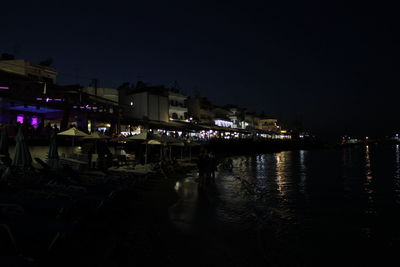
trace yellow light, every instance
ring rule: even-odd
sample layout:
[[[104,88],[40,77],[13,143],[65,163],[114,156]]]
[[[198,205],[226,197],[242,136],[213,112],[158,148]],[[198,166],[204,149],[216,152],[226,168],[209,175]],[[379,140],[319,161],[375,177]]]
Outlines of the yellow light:
[[[287,133],[287,130],[281,130],[281,133]]]

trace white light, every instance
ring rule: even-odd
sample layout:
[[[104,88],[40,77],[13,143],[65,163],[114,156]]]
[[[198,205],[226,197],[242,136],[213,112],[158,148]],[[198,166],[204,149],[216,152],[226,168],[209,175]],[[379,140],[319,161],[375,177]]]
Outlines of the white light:
[[[215,120],[215,125],[222,127],[232,128],[233,126],[233,122],[224,120]]]
[[[130,102],[130,105],[133,106],[133,102]]]

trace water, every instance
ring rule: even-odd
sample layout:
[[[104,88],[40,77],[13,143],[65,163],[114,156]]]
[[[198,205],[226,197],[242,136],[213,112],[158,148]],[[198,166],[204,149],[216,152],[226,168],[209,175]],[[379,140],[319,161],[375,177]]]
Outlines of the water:
[[[197,190],[196,176],[188,177],[176,185],[176,189],[183,199],[170,209],[171,220],[183,231],[198,239],[239,266],[244,264],[249,265],[299,266],[322,265],[368,265],[383,264],[397,258],[396,254],[400,249],[400,145],[369,145],[335,150],[291,151],[233,158],[234,166],[233,171],[220,171],[217,175],[216,191],[201,192]]]

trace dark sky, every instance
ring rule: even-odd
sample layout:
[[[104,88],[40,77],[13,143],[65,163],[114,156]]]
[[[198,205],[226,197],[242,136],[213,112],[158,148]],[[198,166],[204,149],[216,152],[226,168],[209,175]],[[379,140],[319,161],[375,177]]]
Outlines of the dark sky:
[[[0,52],[16,53],[17,57],[37,62],[50,57],[54,58],[54,65],[60,72],[59,83],[79,83],[87,86],[92,78],[99,78],[101,87],[115,87],[126,81],[136,82],[139,78],[149,83],[171,85],[175,79],[185,93],[192,94],[195,88],[216,104],[236,104],[258,112],[264,111],[289,123],[296,119],[302,120],[305,126],[320,134],[388,134],[399,129],[400,123],[397,105],[399,50],[398,20],[395,7],[376,2],[372,5],[365,2],[358,4],[325,4],[282,1],[259,2],[249,1],[219,3],[200,1],[187,1],[180,3],[172,1],[110,1],[106,4],[82,1],[75,3],[71,1],[61,4],[54,1],[31,1],[27,4],[2,4],[0,20]]]

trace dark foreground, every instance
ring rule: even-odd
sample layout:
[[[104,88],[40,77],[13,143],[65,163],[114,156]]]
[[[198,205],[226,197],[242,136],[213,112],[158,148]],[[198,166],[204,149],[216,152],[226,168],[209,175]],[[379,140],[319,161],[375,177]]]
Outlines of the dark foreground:
[[[71,235],[66,236],[54,245],[50,251],[36,249],[33,262],[29,261],[29,254],[24,253],[20,266],[69,266],[73,265],[98,266],[185,266],[189,265],[206,266],[385,266],[396,261],[400,245],[400,148],[396,146],[370,146],[331,150],[291,151],[234,158],[234,168],[230,170],[220,169],[217,173],[217,185],[204,190],[198,190],[196,171],[193,167],[177,169],[166,176],[150,176],[146,181],[131,188],[119,192],[97,212],[84,212],[81,222]],[[35,240],[26,240],[34,244]]]

